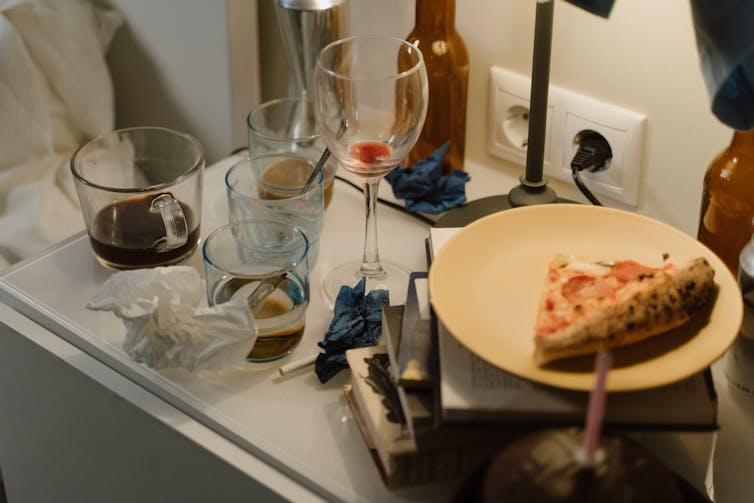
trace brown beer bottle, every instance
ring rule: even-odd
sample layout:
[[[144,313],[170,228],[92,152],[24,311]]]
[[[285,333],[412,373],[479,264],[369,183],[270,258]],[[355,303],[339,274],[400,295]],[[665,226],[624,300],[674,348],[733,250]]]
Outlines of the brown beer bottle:
[[[450,142],[442,167],[443,174],[448,174],[451,169],[462,170],[464,156],[469,60],[465,44],[455,28],[455,0],[416,0],[415,29],[407,36],[407,41],[417,46],[422,52],[427,70],[429,91],[428,110],[424,126],[418,141],[408,157],[408,164],[412,165],[428,156],[448,141]]]
[[[698,233],[698,239],[718,255],[735,276],[738,270],[740,252],[749,241],[754,233],[754,130],[734,132],[730,145],[713,159],[705,174]]]

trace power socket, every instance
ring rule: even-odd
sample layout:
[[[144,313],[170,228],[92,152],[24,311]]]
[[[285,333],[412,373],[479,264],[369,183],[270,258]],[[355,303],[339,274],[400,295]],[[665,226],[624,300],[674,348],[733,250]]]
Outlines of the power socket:
[[[544,162],[543,171],[546,175],[572,183],[570,163],[577,149],[574,140],[582,130],[595,130],[609,141],[613,154],[609,167],[596,173],[582,172],[582,178],[591,191],[633,206],[638,205],[646,119],[644,115],[551,85],[549,89]],[[531,79],[498,67],[492,67],[490,75],[490,98],[491,110],[489,121],[488,152],[524,167],[526,162],[526,137],[522,137],[521,118],[528,115]],[[528,136],[528,121],[524,135]]]
[[[490,89],[492,108],[488,130],[488,145],[490,153],[521,165],[525,165],[526,159],[529,119],[529,102],[531,82],[529,78],[493,66],[490,82]],[[550,165],[551,136],[550,127],[553,110],[552,104],[548,103],[546,124],[548,129],[545,139],[544,164],[547,170]]]

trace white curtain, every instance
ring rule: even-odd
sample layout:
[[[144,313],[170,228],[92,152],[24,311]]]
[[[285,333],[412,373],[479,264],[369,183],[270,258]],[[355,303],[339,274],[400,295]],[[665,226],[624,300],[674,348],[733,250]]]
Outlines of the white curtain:
[[[122,19],[117,13],[96,6],[85,0],[0,0],[0,267],[31,255],[83,228],[83,223],[68,164],[75,149],[89,139],[112,130],[114,126],[114,100],[111,80],[104,54]]]

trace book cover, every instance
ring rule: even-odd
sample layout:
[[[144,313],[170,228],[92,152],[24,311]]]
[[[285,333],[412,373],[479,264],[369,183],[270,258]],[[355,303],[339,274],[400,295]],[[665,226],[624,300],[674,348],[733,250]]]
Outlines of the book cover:
[[[433,397],[431,389],[412,388],[399,385],[398,358],[398,352],[401,344],[402,324],[404,312],[404,306],[384,306],[382,312],[382,333],[384,338],[386,350],[390,364],[389,370],[393,380],[393,385],[396,391],[410,436],[416,440],[416,427],[430,425],[434,423],[433,406]]]
[[[401,331],[404,309],[405,305],[385,305],[382,309],[381,317],[382,339],[384,342],[386,351],[388,355],[390,363],[390,370],[395,382],[399,380],[398,363],[398,354],[400,347]]]
[[[394,372],[394,384],[402,408],[406,426],[416,445],[417,450],[434,450],[476,445],[486,445],[492,442],[503,442],[513,438],[517,430],[507,425],[502,426],[473,424],[461,425],[456,424],[439,427],[439,422],[436,412],[436,392],[433,386],[427,389],[406,387],[397,384],[397,372]],[[398,359],[394,351],[400,346],[402,320],[404,311],[403,306],[384,306],[382,316],[382,329],[387,353],[392,367]],[[431,344],[435,355],[436,334],[432,334]],[[432,362],[432,368],[436,367],[436,363]]]
[[[368,382],[369,374],[368,359],[385,352],[384,345],[350,350],[345,353],[353,374],[351,384],[344,389],[344,393],[367,446],[372,453],[375,464],[387,487],[396,488],[433,482],[466,474],[483,463],[494,453],[496,446],[466,446],[451,448],[427,450],[418,450],[405,425],[391,418],[392,414],[384,404],[383,396],[376,392]]]
[[[397,378],[398,384],[408,388],[421,388],[428,389],[432,388],[431,335],[431,321],[428,292],[427,272],[414,272],[410,274],[405,307],[402,320],[400,346],[397,352],[398,367]]]
[[[460,344],[442,325],[438,323],[440,384],[440,408],[443,421],[529,422],[575,424],[582,424],[586,413],[589,393],[561,389],[536,383],[513,375],[487,363]],[[604,420],[606,425],[624,428],[647,428],[676,430],[717,429],[717,400],[710,373],[707,369],[681,381],[664,386],[639,391],[608,394]]]
[[[428,258],[428,263],[430,263],[448,240],[452,238],[461,228],[453,227],[432,227],[430,230],[430,234],[425,245]]]

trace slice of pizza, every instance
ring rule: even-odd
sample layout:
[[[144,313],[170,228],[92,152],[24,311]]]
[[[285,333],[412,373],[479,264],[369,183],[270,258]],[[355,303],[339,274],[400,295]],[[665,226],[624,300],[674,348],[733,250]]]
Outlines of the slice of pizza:
[[[650,267],[631,260],[593,263],[573,260],[566,257],[558,257],[550,263],[543,293],[541,298],[535,330],[535,360],[541,365],[557,360],[596,352],[603,347],[610,348],[630,344],[658,335],[683,324],[714,301],[717,294],[717,287],[714,281],[714,270],[704,258],[697,258],[680,265],[666,263],[661,267]]]

